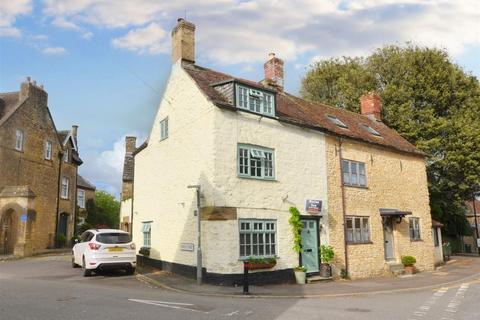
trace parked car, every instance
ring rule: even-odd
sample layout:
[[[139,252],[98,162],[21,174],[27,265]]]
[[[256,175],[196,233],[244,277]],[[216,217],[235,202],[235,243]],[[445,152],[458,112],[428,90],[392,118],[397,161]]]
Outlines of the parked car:
[[[134,274],[136,266],[136,249],[135,245],[131,240],[130,234],[122,230],[112,229],[89,229],[83,233],[72,249],[72,268],[81,267],[84,276],[90,276],[93,271],[111,269],[124,269],[129,274]]]

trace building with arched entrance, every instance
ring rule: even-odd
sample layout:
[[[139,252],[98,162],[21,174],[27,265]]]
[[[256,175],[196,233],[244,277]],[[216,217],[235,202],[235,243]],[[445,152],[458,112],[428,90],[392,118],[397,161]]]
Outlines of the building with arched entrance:
[[[75,231],[74,226],[76,207],[76,190],[78,166],[82,164],[77,147],[77,126],[72,126],[71,130],[57,131],[47,104],[48,95],[44,88],[28,78],[21,85],[20,90],[16,92],[0,93],[0,255],[10,255],[23,256],[35,254],[46,249],[68,244]]]

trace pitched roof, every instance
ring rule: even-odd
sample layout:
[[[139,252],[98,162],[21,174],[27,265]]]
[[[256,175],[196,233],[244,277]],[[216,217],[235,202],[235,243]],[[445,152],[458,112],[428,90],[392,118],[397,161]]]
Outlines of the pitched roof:
[[[25,101],[19,101],[20,96],[19,92],[10,92],[6,93],[0,93],[0,126],[4,124],[7,120],[9,118],[16,112],[23,103]]]
[[[94,185],[85,178],[80,175],[77,175],[77,187],[81,188],[82,189],[96,190],[96,189],[95,185]]]
[[[398,134],[398,133],[381,122],[374,121],[363,115],[338,108],[305,100],[284,92],[277,92],[276,99],[276,118],[280,121],[321,131],[337,136],[345,137],[412,154],[419,156],[424,156],[425,154]],[[266,90],[272,89],[257,82],[234,77],[230,75],[205,68],[192,64],[184,63],[183,68],[192,78],[207,97],[210,100],[219,107],[237,110],[229,100],[212,86],[222,82],[235,81]],[[328,114],[337,118],[347,125],[348,129],[342,128],[336,125],[326,117]],[[374,135],[365,128],[365,124],[380,133],[380,137]]]

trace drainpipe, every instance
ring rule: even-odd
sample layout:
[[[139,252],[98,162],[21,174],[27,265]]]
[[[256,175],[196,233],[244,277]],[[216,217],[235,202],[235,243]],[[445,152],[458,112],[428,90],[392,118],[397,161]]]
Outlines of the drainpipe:
[[[344,230],[344,243],[345,251],[344,249],[345,267],[345,273],[348,277],[348,256],[347,235],[346,210],[346,202],[345,187],[343,182],[342,161],[343,158],[342,153],[342,146],[343,140],[344,139],[340,138],[338,139],[339,143],[339,154],[340,176],[341,185],[342,205],[343,220]]]
[[[59,151],[58,155],[59,159],[58,179],[57,180],[57,194],[56,209],[55,230],[54,243],[54,247],[57,248],[58,246],[58,227],[59,211],[60,193],[61,173],[61,172],[63,153],[62,151]]]
[[[76,171],[74,187],[74,201],[73,220],[73,237],[75,237],[77,233],[76,231],[77,227],[76,223],[77,211],[77,205],[78,205],[77,200],[77,196],[78,188],[77,190],[78,171],[78,164],[76,167]],[[72,245],[74,244],[73,242]]]

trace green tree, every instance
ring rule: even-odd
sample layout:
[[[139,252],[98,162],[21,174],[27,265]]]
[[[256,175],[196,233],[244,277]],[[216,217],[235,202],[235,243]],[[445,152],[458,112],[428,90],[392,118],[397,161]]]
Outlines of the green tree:
[[[92,226],[97,227],[101,227],[118,228],[119,222],[120,203],[110,194],[104,191],[95,191],[95,201],[89,200],[86,204],[86,208],[88,212],[86,223]]]
[[[405,138],[427,154],[427,170],[432,211],[434,217],[445,223],[448,233],[468,234],[469,230],[464,216],[463,200],[471,198],[476,186],[480,185],[480,85],[478,79],[467,73],[459,66],[453,63],[445,50],[422,47],[409,43],[404,46],[392,45],[377,49],[370,56],[362,58],[343,57],[324,60],[313,64],[302,80],[301,94],[304,98],[359,112],[359,97],[367,91],[375,90],[380,94],[383,104],[382,116],[385,123],[396,130]]]

